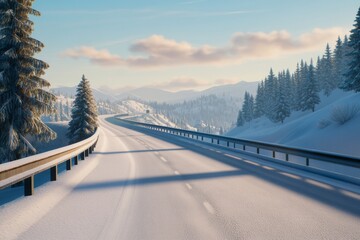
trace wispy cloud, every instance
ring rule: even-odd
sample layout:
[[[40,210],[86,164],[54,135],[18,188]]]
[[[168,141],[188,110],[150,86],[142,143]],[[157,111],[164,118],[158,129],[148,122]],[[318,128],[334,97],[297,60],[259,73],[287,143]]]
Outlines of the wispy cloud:
[[[196,47],[185,41],[181,42],[166,38],[160,35],[154,35],[148,38],[137,41],[130,46],[130,51],[133,55],[126,58],[121,57],[106,50],[100,50],[90,47],[82,47],[68,50],[62,55],[76,59],[81,58],[88,59],[93,63],[105,66],[124,66],[140,68],[157,67],[166,67],[188,65],[220,65],[237,64],[252,59],[265,59],[274,58],[285,55],[315,51],[323,48],[327,42],[332,42],[336,39],[338,35],[342,35],[346,32],[341,28],[334,28],[324,29],[316,28],[310,32],[302,34],[298,37],[294,37],[288,31],[275,31],[267,33],[263,32],[237,33],[231,38],[229,44],[223,47],[218,47],[207,45]]]
[[[49,15],[103,15],[126,14],[141,14],[143,18],[147,19],[149,18],[170,17],[168,16],[179,17],[208,17],[225,16],[238,15],[250,13],[260,13],[266,10],[246,10],[212,11],[214,12],[204,11],[179,10],[163,9],[150,9],[146,8],[142,9],[125,9],[119,8],[121,9],[104,9],[100,10],[80,9],[71,9],[47,11],[42,14]],[[204,2],[202,1],[190,1],[188,2],[183,2],[183,4],[189,4],[199,2]]]
[[[88,59],[92,63],[99,65],[109,66],[110,65],[122,65],[126,63],[121,59],[121,57],[111,54],[108,50],[98,50],[92,47],[88,47],[84,46],[76,49],[70,49],[61,54],[64,56],[69,57],[75,59],[79,59],[84,58]]]
[[[209,0],[193,0],[191,1],[186,1],[180,2],[180,4],[185,5],[195,4],[205,2]]]
[[[79,9],[75,9],[77,10],[71,9],[60,10],[48,11],[44,12],[44,14],[51,15],[105,15],[121,13],[150,13],[155,11],[151,9],[125,9],[119,8],[121,9],[105,9],[99,10]]]

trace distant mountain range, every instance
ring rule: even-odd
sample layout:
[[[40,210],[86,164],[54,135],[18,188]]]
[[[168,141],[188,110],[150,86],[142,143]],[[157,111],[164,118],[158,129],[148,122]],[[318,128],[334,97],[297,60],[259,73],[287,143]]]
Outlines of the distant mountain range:
[[[235,84],[230,84],[213,87],[202,91],[186,90],[188,91],[171,92],[159,89],[147,87],[144,87],[132,89],[120,89],[115,91],[106,89],[105,88],[100,90],[96,89],[93,89],[93,93],[96,100],[104,100],[115,101],[127,99],[140,99],[146,101],[151,101],[171,103],[182,102],[182,101],[195,99],[202,96],[212,95],[212,94],[220,97],[227,98],[242,99],[246,90],[247,91],[254,95],[256,92],[258,82],[248,82],[242,81]],[[60,87],[58,88],[53,88],[52,91],[57,94],[61,94],[67,96],[75,96],[76,92],[76,87]]]

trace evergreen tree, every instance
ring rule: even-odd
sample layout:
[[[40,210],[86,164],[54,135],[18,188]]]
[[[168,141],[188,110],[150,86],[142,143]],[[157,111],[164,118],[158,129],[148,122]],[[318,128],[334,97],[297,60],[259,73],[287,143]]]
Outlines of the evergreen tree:
[[[300,66],[298,62],[296,69],[296,70],[293,76],[292,83],[292,98],[292,109],[296,111],[300,110],[300,106],[301,96],[300,98],[301,91],[300,87],[301,79],[301,75]]]
[[[339,36],[336,42],[336,46],[334,50],[334,54],[333,59],[334,59],[333,64],[334,62],[333,70],[334,78],[334,82],[337,88],[338,86],[339,88],[340,83],[343,82],[342,70],[344,58],[343,53],[343,45],[342,41],[340,37]]]
[[[296,110],[302,110],[306,109],[306,101],[307,91],[306,93],[307,85],[306,87],[308,75],[309,69],[307,63],[302,60],[300,66],[300,80],[298,88],[299,93],[298,94],[298,99],[299,97],[298,104],[298,109]]]
[[[327,44],[325,53],[324,57],[322,77],[322,84],[324,92],[326,96],[329,96],[333,90],[337,87],[335,80],[334,81],[333,66],[332,55],[331,50],[329,44]]]
[[[345,90],[353,90],[356,92],[360,92],[360,7],[359,9],[356,18],[355,22],[354,27],[351,31],[350,37],[348,45],[351,49],[350,51],[352,51],[347,55],[350,57],[350,61],[348,70],[346,74],[346,80],[344,86]]]
[[[343,43],[343,49],[342,54],[343,54],[342,58],[343,58],[341,69],[341,72],[342,76],[341,81],[339,85],[340,88],[346,90],[346,85],[347,79],[346,74],[348,73],[351,60],[351,56],[350,54],[352,49],[351,48],[349,45],[348,39],[347,35],[345,35]]]
[[[67,98],[66,110],[66,114],[69,119],[71,115],[71,105],[68,99]]]
[[[270,72],[266,80],[265,81],[265,100],[266,98],[265,107],[265,111],[266,115],[269,119],[273,120],[274,109],[276,101],[276,77],[274,74],[272,69],[270,69]]]
[[[284,73],[280,73],[278,77],[278,91],[275,108],[274,111],[274,121],[283,123],[284,119],[289,116],[290,116],[290,105],[288,101],[288,92],[286,88],[287,85],[286,80],[286,74]]]
[[[39,141],[49,141],[56,138],[56,134],[47,126],[42,122],[41,117],[44,114],[51,114],[53,111],[53,103],[56,99],[55,96],[44,89],[50,86],[49,82],[41,78],[48,66],[46,63],[40,60],[33,58],[34,54],[40,52],[44,46],[41,42],[30,37],[33,31],[33,22],[29,19],[29,15],[41,16],[39,12],[31,8],[34,0],[4,0],[0,2],[0,108],[0,151],[5,156],[0,156],[0,161],[5,162],[21,158],[36,153],[36,149],[31,144],[26,137],[31,136],[35,137]]]
[[[313,61],[311,59],[311,62],[308,68],[307,75],[304,86],[302,99],[303,105],[301,110],[306,111],[306,110],[310,110],[315,111],[315,106],[320,103],[319,91],[315,76],[315,69],[313,65]]]
[[[254,118],[258,118],[264,115],[265,115],[265,100],[266,102],[265,96],[264,81],[262,81],[259,85],[258,83],[257,93],[255,98],[254,107]]]
[[[69,127],[67,135],[70,139],[70,143],[74,143],[85,139],[89,137],[94,134],[98,126],[97,119],[97,110],[96,103],[93,96],[89,81],[83,75],[82,79],[77,88],[77,92],[74,103],[72,111],[72,119],[69,124]]]
[[[323,84],[322,86],[323,81],[324,63],[323,65],[324,61],[324,58],[320,58],[320,56],[318,56],[317,60],[315,76],[316,80],[319,85],[319,89],[320,91],[323,90]]]
[[[237,127],[243,126],[245,122],[243,115],[242,110],[239,110],[239,111],[237,119],[237,124],[236,122]]]
[[[254,117],[254,99],[252,95],[250,93],[246,92],[245,91],[244,103],[243,101],[242,111],[243,117],[245,121],[246,122],[250,122]]]

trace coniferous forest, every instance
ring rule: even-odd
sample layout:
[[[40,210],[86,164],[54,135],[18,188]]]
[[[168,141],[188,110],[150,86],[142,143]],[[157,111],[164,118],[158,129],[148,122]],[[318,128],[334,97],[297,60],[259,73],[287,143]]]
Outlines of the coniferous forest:
[[[243,104],[238,114],[237,122],[237,126],[241,126],[254,119],[264,116],[274,122],[282,122],[294,111],[315,111],[317,106],[320,102],[319,94],[322,92],[328,97],[337,87],[346,91],[360,92],[360,8],[355,21],[354,27],[351,32],[350,37],[344,35],[344,38],[338,37],[335,47],[332,51],[329,44],[326,45],[324,55],[318,57],[315,63],[312,58],[309,62],[302,60],[297,64],[295,72],[290,73],[289,69],[278,72],[277,74],[271,69],[267,77],[259,83],[255,97],[248,93],[245,93]]]

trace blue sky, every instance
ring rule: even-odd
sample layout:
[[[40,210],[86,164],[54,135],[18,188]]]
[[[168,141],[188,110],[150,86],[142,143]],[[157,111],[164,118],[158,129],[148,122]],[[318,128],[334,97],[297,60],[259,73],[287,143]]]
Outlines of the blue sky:
[[[112,88],[148,86],[155,86],[172,91],[186,89],[200,89],[224,83],[229,83],[242,80],[253,81],[261,80],[268,72],[271,66],[276,71],[286,68],[293,69],[300,58],[307,60],[322,53],[326,43],[334,44],[337,35],[346,33],[351,29],[360,3],[354,0],[305,0],[299,1],[271,0],[254,0],[250,1],[232,0],[217,1],[213,0],[186,0],[170,1],[138,0],[134,1],[102,0],[37,0],[33,7],[43,13],[40,18],[33,18],[35,25],[34,37],[44,42],[46,47],[38,57],[51,64],[46,76],[53,86],[75,86],[84,72],[94,87],[108,86]]]

